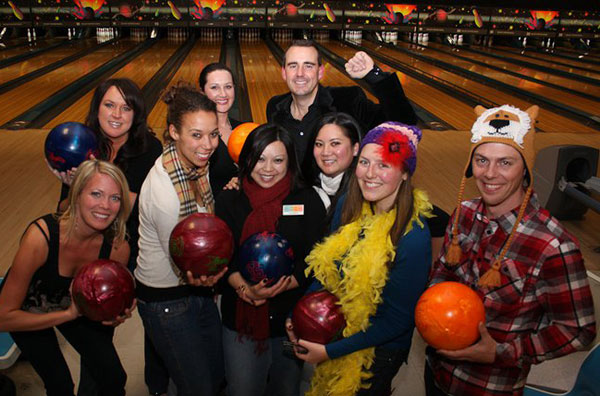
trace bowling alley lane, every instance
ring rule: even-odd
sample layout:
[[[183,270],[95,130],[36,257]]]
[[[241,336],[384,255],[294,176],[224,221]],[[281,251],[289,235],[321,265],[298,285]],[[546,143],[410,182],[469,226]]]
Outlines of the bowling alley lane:
[[[76,40],[72,41],[66,45],[56,48],[44,53],[18,63],[10,67],[0,69],[0,82],[3,83],[19,77],[63,59],[85,49],[90,48],[97,45],[97,41],[94,37],[88,39]]]
[[[426,72],[457,85],[471,92],[498,104],[511,104],[521,108],[529,108],[533,103],[526,101],[494,88],[471,80],[410,56],[402,52],[389,48],[380,46],[367,40],[363,40],[361,45],[371,49],[376,49],[384,55],[391,57],[399,61],[410,65],[415,68]],[[573,132],[598,133],[595,129],[590,128],[578,122],[558,114],[553,111],[541,108],[537,126],[546,132]],[[445,103],[438,111],[443,111],[448,107]],[[470,116],[473,110],[469,110]],[[471,117],[471,124],[473,120]]]
[[[600,66],[584,62],[581,62],[575,59],[572,59],[561,56],[555,54],[530,50],[505,46],[497,46],[497,48],[505,51],[509,51],[513,53],[522,53],[524,50],[524,54],[553,63],[553,64],[557,62],[574,66],[574,67],[587,69],[591,71],[600,72]]]
[[[546,59],[543,57],[539,57],[533,52],[527,52],[528,57],[521,54],[522,50],[514,51],[514,48],[503,47],[508,51],[497,51],[491,48],[479,46],[472,46],[473,49],[498,55],[508,58],[519,60],[554,69],[570,73],[576,76],[584,76],[584,77],[596,79],[600,82],[600,67],[596,72],[590,68],[581,69],[579,66],[571,67],[565,64],[558,64],[560,63],[565,63],[558,59]]]
[[[254,122],[261,124],[266,122],[266,106],[269,99],[273,96],[288,92],[287,86],[281,76],[281,68],[278,62],[264,42],[247,42],[241,41],[240,45],[242,56],[245,77],[248,89],[249,100],[251,105],[252,117]],[[285,49],[289,44],[280,43]]]
[[[580,92],[586,93],[597,96],[600,94],[600,89],[596,86],[591,85],[565,77],[518,65],[497,58],[475,53],[468,51],[460,51],[455,53],[464,57],[482,62],[486,64],[502,68],[506,70],[519,73],[525,76],[532,77],[538,80],[548,82],[554,84]],[[429,47],[441,50],[448,54],[452,55],[452,49],[448,46],[437,43],[429,43]]]
[[[137,43],[130,40],[121,40],[115,44],[101,48],[93,53],[79,59],[51,72],[37,78],[22,85],[16,89],[8,92],[0,96],[0,108],[3,110],[0,113],[0,125],[4,124],[20,114],[26,111],[39,102],[44,100],[56,92],[127,50],[132,49]]]
[[[63,38],[55,38],[53,39],[42,39],[32,42],[27,45],[14,48],[10,48],[0,51],[0,60],[4,60],[12,57],[27,53],[31,51],[42,49],[66,40]]]
[[[207,64],[219,61],[221,41],[212,41],[210,42],[199,40],[192,49],[167,86],[175,85],[178,81],[186,81],[198,87],[198,78],[201,71]],[[167,105],[159,99],[153,108],[149,110],[148,124],[157,134],[160,138],[165,127],[166,123]]]
[[[464,69],[510,85],[517,88],[533,93],[554,101],[586,112],[593,115],[597,113],[599,105],[597,101],[591,100],[563,91],[497,71],[486,66],[482,66],[456,57],[451,54],[427,49],[422,50],[411,49],[411,44],[407,42],[398,42],[398,46],[421,54],[450,64]],[[518,66],[509,64],[511,70],[537,78],[538,72]],[[506,67],[506,63],[499,60],[493,64],[497,66]],[[547,76],[547,73],[539,72],[542,77]],[[484,59],[488,57],[480,56]]]
[[[471,106],[446,93],[435,88],[417,79],[400,72],[397,72],[405,93],[410,100],[454,127],[459,130],[469,129],[473,121]],[[349,47],[338,41],[325,41],[322,45],[331,51],[344,58],[349,59],[356,53],[355,49]],[[386,71],[395,71],[384,64],[376,60],[376,63]],[[409,64],[413,64],[413,60],[409,60]],[[366,41],[362,41],[363,46]]]
[[[148,81],[160,68],[179,47],[183,42],[174,42],[167,39],[161,39],[161,40],[132,60],[108,78],[128,78],[133,80],[141,89]],[[60,123],[68,121],[73,121],[84,122],[89,109],[94,90],[90,90],[74,103],[45,125],[44,128],[51,128]]]

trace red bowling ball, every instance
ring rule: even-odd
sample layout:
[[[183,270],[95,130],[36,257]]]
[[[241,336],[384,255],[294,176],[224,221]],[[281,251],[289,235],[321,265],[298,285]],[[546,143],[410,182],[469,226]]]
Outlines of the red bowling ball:
[[[189,270],[196,278],[203,275],[210,276],[219,273],[229,262],[233,253],[233,235],[225,222],[212,214],[204,213],[195,213],[180,221],[171,232],[169,247],[170,254],[175,264],[184,274]]]
[[[71,293],[74,301],[80,313],[92,320],[97,321],[111,320],[124,313],[125,309],[130,308],[133,302],[135,286],[133,277],[126,267],[113,260],[100,259],[87,264],[79,269],[73,280]]]
[[[321,344],[327,344],[341,337],[346,324],[344,316],[338,303],[339,301],[336,296],[325,290],[310,293],[302,297],[295,306],[292,313],[292,322],[295,334],[301,339]]]

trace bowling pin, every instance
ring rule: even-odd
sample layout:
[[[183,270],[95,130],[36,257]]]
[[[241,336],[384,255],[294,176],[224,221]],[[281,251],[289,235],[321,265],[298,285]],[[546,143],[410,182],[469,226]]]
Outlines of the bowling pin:
[[[458,44],[461,45],[463,44],[463,36],[461,33],[458,37]]]

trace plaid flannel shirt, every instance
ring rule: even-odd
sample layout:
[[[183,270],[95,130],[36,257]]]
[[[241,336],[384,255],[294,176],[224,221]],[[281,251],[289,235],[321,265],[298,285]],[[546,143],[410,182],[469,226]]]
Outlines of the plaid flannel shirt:
[[[449,360],[429,349],[427,358],[438,386],[450,395],[521,395],[531,364],[572,353],[593,341],[596,332],[593,303],[586,272],[577,241],[539,204],[534,193],[531,198],[511,246],[501,263],[501,287],[480,289],[477,285],[479,278],[488,270],[506,242],[516,220],[518,208],[495,219],[487,218],[484,204],[480,198],[462,203],[458,225],[459,242],[463,252],[460,263],[455,267],[447,266],[444,257],[450,241],[452,220],[447,230],[443,250],[432,270],[431,284],[447,281],[457,281],[470,286],[483,298],[486,314],[486,328],[498,344],[495,363],[483,364]]]

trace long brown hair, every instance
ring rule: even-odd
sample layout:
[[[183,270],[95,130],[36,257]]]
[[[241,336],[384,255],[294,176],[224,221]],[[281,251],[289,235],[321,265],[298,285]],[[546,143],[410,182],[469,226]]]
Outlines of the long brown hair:
[[[413,188],[410,175],[407,171],[406,176],[406,180],[402,180],[392,208],[396,208],[396,218],[389,234],[392,242],[395,246],[403,235],[408,224],[413,214],[414,206]],[[341,218],[341,226],[358,220],[361,214],[363,203],[365,202],[355,173],[353,173],[349,183],[348,192],[342,209]]]

